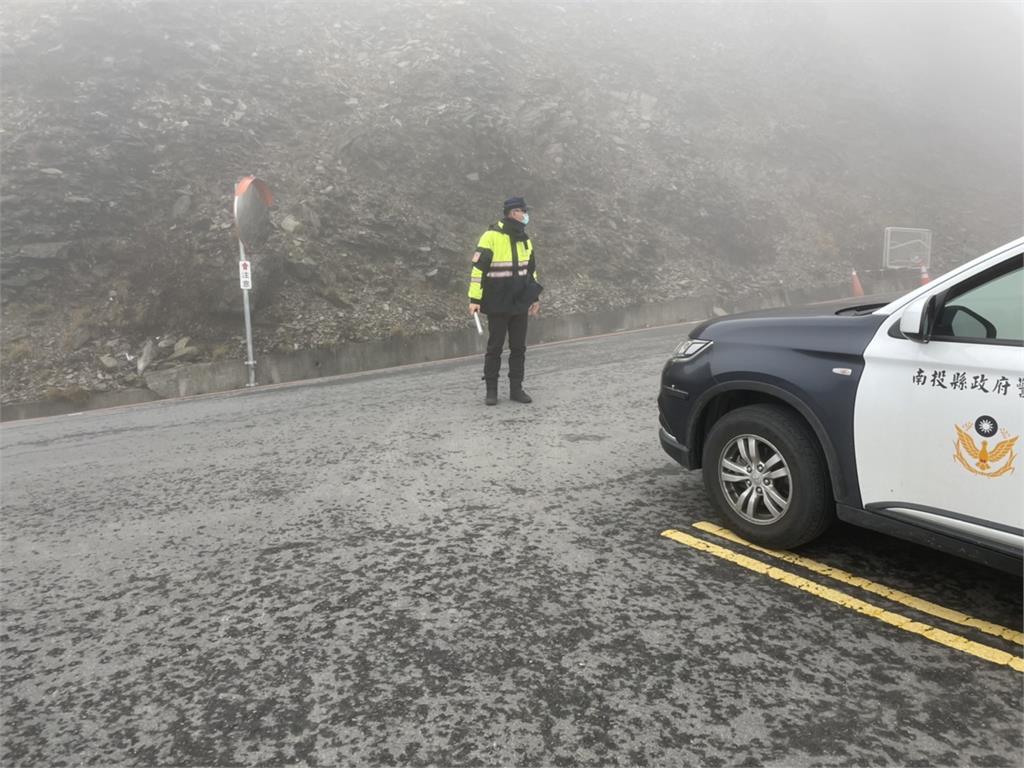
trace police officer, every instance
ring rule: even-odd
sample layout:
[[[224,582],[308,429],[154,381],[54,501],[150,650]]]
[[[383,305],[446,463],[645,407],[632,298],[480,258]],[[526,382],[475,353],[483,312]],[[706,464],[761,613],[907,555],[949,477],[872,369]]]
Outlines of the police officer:
[[[483,378],[486,384],[486,405],[497,404],[497,385],[501,364],[501,356],[507,335],[510,350],[509,361],[510,400],[528,404],[533,400],[523,388],[528,315],[538,315],[540,307],[539,297],[543,287],[537,282],[536,263],[533,245],[525,230],[529,220],[528,208],[523,197],[510,197],[503,202],[503,219],[489,227],[481,237],[474,253],[468,295],[470,300],[469,309],[470,314],[481,312],[487,315],[489,332]]]

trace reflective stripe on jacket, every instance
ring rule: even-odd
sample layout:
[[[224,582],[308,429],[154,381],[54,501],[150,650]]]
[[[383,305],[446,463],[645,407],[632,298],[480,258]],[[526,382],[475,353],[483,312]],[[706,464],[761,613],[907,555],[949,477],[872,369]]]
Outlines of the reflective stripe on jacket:
[[[471,302],[480,304],[483,313],[504,314],[516,314],[526,311],[539,293],[539,285],[533,287],[537,280],[535,257],[532,242],[527,236],[524,240],[515,239],[504,231],[504,222],[499,222],[490,227],[480,238],[473,258],[468,295]]]

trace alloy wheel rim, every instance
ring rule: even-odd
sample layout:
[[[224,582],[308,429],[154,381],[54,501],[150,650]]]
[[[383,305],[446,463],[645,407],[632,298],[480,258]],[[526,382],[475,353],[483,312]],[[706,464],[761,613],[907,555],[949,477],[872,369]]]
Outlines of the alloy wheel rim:
[[[757,435],[745,434],[733,438],[723,449],[720,455],[718,471],[722,491],[727,502],[736,514],[746,521],[756,525],[769,525],[779,521],[788,511],[792,497],[792,480],[790,468],[779,450],[769,441]]]

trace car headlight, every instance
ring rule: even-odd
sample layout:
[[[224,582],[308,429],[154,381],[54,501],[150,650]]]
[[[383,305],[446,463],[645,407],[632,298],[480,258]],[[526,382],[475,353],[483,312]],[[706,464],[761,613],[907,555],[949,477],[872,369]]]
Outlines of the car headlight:
[[[711,341],[696,339],[687,339],[678,345],[675,349],[672,355],[673,359],[691,359],[712,345]]]

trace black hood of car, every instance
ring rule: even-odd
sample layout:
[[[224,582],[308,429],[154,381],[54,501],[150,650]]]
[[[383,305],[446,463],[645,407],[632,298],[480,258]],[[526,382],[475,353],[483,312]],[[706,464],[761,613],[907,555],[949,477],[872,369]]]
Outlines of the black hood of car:
[[[806,345],[812,348],[863,348],[884,320],[884,316],[871,314],[903,293],[886,296],[848,298],[795,307],[787,307],[747,312],[709,319],[691,330],[690,337],[714,341],[737,341],[767,344],[774,346]]]

